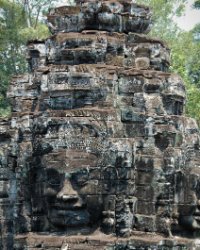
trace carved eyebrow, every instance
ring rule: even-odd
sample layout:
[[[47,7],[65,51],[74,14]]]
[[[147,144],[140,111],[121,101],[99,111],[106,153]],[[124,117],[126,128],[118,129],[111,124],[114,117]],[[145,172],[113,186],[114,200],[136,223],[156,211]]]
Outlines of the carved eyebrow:
[[[79,170],[77,173],[80,173],[84,175],[89,175],[90,173],[90,169],[87,165],[87,167],[85,167]]]

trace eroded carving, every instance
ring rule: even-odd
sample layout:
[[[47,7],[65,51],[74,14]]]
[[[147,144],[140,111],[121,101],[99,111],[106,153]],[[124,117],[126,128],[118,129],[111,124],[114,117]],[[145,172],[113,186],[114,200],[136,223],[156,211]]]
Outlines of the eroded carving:
[[[149,8],[136,5],[128,1],[93,1],[81,2],[74,7],[61,7],[50,11],[49,19],[54,35],[44,41],[31,41],[28,45],[28,59],[32,73],[13,78],[8,93],[12,106],[12,115],[10,119],[0,121],[0,191],[1,245],[2,249],[65,249],[69,247],[73,249],[143,249],[147,247],[151,249],[198,249],[198,241],[195,241],[200,229],[200,200],[199,131],[196,123],[193,119],[184,117],[184,110],[186,95],[184,85],[180,77],[175,74],[168,73],[169,61],[169,50],[161,41],[137,34],[145,31],[150,24]],[[125,238],[119,241],[117,237]]]

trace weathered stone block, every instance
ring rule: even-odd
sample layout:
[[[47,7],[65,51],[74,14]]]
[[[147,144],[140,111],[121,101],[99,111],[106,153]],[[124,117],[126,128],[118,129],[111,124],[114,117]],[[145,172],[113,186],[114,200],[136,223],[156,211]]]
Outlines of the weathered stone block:
[[[156,216],[154,216],[140,215],[136,214],[135,217],[135,228],[140,231],[147,232],[155,232],[156,230]]]
[[[147,32],[150,24],[150,12],[149,8],[145,7],[129,2],[116,2],[112,3],[104,2],[100,3],[96,1],[89,3],[84,3],[80,6],[75,7],[62,7],[51,10],[48,18],[50,30],[54,33],[59,31],[74,32],[79,32],[83,30],[105,30],[111,32],[117,31],[126,33],[131,32]],[[93,17],[96,16],[96,19]]]
[[[12,107],[11,119],[0,119],[0,247],[4,250],[31,250],[108,249],[154,249],[159,250],[170,249],[198,249],[197,237],[200,227],[199,195],[200,180],[199,162],[200,156],[200,139],[198,127],[194,120],[183,116],[186,96],[184,84],[178,75],[168,73],[169,63],[169,50],[163,42],[137,33],[148,32],[150,25],[150,11],[148,7],[138,5],[129,0],[100,1],[92,0],[85,1],[76,0],[77,5],[73,7],[62,6],[51,10],[48,16],[48,26],[54,35],[43,41],[29,41],[28,46],[28,60],[31,70],[30,74],[14,77],[8,91]],[[171,235],[185,236],[175,238]]]

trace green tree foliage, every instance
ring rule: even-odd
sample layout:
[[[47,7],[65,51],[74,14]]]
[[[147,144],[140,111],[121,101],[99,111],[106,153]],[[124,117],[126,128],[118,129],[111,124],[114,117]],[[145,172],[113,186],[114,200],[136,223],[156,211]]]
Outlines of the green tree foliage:
[[[172,41],[177,35],[178,37],[179,29],[176,24],[173,20],[174,17],[181,16],[184,12],[185,2],[188,0],[140,0],[136,0],[137,3],[141,3],[151,7],[153,14],[153,24],[152,29],[150,33],[151,36],[155,36],[160,38],[168,42]]]
[[[194,8],[199,9],[200,9],[200,0],[196,0],[194,3]]]
[[[21,74],[28,70],[27,62],[25,58],[26,52],[26,44],[28,40],[41,39],[47,38],[50,34],[48,29],[44,21],[44,14],[48,12],[49,8],[54,6],[55,3],[59,3],[59,0],[0,0],[0,116],[9,114],[9,106],[6,97],[6,92],[10,81],[12,76],[15,75]],[[75,2],[72,0],[64,1],[63,3],[73,4]]]
[[[174,43],[171,49],[171,55],[172,63],[171,70],[181,75],[185,83],[187,91],[187,98],[186,113],[190,116],[196,118],[200,125],[200,80],[199,76],[200,68],[200,43],[197,43],[193,38],[193,31],[189,32],[181,32]]]
[[[23,4],[27,3],[27,0],[19,1],[0,0],[0,115],[6,115],[9,111],[9,106],[6,97],[6,91],[12,76],[24,73],[28,69],[25,57],[26,50],[25,46],[28,40],[37,39],[43,39],[49,36],[49,32],[47,26],[39,21],[39,16],[41,12],[47,7],[47,1],[43,1],[35,0],[34,9],[32,6],[30,9],[32,12],[27,12]],[[27,19],[28,21],[30,17],[31,23],[30,27],[27,23]],[[31,1],[31,4],[34,4],[34,1]]]
[[[167,42],[171,50],[171,66],[170,70],[179,74],[183,79],[185,83],[187,90],[187,98],[186,113],[190,116],[196,118],[200,125],[200,24],[196,25],[196,27],[191,31],[185,32],[178,27],[177,26],[174,20],[175,17],[180,16],[184,13],[184,6],[187,1],[183,0],[138,0],[135,2],[146,4],[152,7],[153,13],[153,21],[154,25],[150,34],[152,36],[159,37]],[[200,2],[199,0],[194,3],[194,8],[200,8]]]
[[[26,19],[26,23],[28,28],[32,28],[36,29],[38,25],[38,23],[41,18],[41,14],[47,12],[50,6],[53,7],[54,3],[59,2],[56,0],[15,0],[15,2],[19,4],[24,10],[25,15]]]
[[[193,28],[192,32],[194,40],[195,41],[200,42],[200,23],[196,24],[197,25]]]
[[[6,91],[12,74],[19,74],[25,70],[25,63],[24,58],[22,55],[22,38],[19,33],[20,29],[24,28],[24,14],[19,6],[8,1],[4,0],[0,0],[0,104],[1,110],[7,108],[7,102],[5,98]]]

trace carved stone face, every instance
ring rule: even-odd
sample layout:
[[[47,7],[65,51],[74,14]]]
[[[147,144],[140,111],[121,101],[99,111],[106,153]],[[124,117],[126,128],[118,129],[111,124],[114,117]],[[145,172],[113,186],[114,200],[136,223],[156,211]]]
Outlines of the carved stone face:
[[[33,193],[35,189],[35,198],[33,197],[33,204],[35,204],[35,216],[39,211],[43,216],[41,219],[46,222],[41,222],[39,228],[35,228],[35,230],[44,231],[48,228],[54,231],[65,231],[70,228],[74,228],[78,227],[80,229],[88,226],[92,227],[91,222],[95,222],[95,226],[97,226],[102,208],[102,200],[100,194],[100,189],[98,181],[100,178],[100,173],[97,172],[95,168],[96,162],[96,158],[92,153],[88,153],[81,150],[74,151],[70,150],[58,149],[60,150],[54,150],[43,156],[39,163],[44,167],[35,169],[35,174],[32,181],[33,185]],[[37,199],[38,194],[40,194],[41,199]],[[38,219],[36,219],[36,224],[38,225]]]
[[[200,168],[195,167],[191,169],[178,177],[179,184],[177,185],[179,188],[179,194],[178,198],[179,206],[178,204],[179,214],[179,220],[180,224],[184,229],[184,230],[193,232],[198,231],[200,230]]]
[[[63,231],[86,230],[90,231],[100,226],[105,231],[115,231],[114,226],[118,223],[114,220],[117,212],[115,210],[117,202],[116,196],[122,197],[134,193],[134,171],[132,168],[132,144],[130,140],[114,139],[110,140],[103,138],[97,138],[92,141],[85,138],[70,138],[70,135],[79,132],[75,125],[68,137],[65,129],[64,132],[65,136],[67,136],[66,140],[62,139],[62,146],[59,146],[59,141],[50,140],[48,146],[40,141],[40,146],[36,146],[45,154],[41,157],[35,157],[32,163],[34,173],[30,172],[32,187],[32,202],[35,221],[33,221],[33,231],[42,231],[51,230],[61,232]],[[73,141],[76,149],[65,149],[65,142],[69,144],[69,140]],[[123,212],[129,216],[133,217],[133,210],[131,213],[128,205],[121,209],[129,209],[129,211]],[[131,229],[133,218],[129,223],[129,230]],[[56,133],[62,136],[61,130]],[[56,144],[59,148],[53,148]],[[133,203],[130,198],[129,203]],[[51,137],[54,136],[52,132]]]
[[[98,188],[98,183],[96,180],[92,180],[92,171],[86,168],[83,168],[75,172],[67,172],[63,173],[58,171],[54,168],[46,169],[46,184],[44,188],[44,195],[46,198],[48,213],[48,219],[49,223],[56,228],[61,228],[66,229],[70,227],[78,227],[91,226],[91,222],[95,220],[96,224],[98,224],[102,203],[101,197],[97,194],[90,198],[90,194],[94,194],[95,190],[93,190]]]
[[[45,41],[33,41],[29,43],[29,62],[32,73],[15,77],[11,83],[8,95],[12,104],[12,120],[4,123],[0,120],[0,229],[2,240],[6,234],[12,237],[11,243],[18,234],[30,232],[30,242],[23,236],[29,249],[49,248],[42,243],[47,234],[51,237],[53,232],[65,245],[65,238],[59,235],[90,235],[95,231],[110,234],[116,238],[110,237],[115,244],[114,249],[120,249],[116,237],[129,237],[136,231],[153,233],[160,242],[160,234],[174,234],[183,235],[189,232],[200,233],[200,143],[198,127],[194,120],[183,116],[186,95],[184,85],[179,77],[168,72],[170,56],[168,48],[160,41],[137,33],[149,32],[150,24],[150,8],[136,4],[129,0],[87,0],[75,0],[82,5],[71,7],[63,6],[50,11],[48,18],[48,26],[54,35]],[[140,242],[139,233],[130,240],[139,242],[140,248],[135,245],[132,249],[148,249],[146,238]],[[32,237],[32,233],[42,240],[39,245]],[[98,249],[103,248],[101,235],[100,244],[94,241]],[[123,241],[124,249],[129,247],[129,239]],[[81,241],[91,242],[88,236],[81,237]],[[94,249],[93,242],[89,248],[78,246],[79,249]],[[76,237],[70,240],[78,242]],[[158,249],[164,249],[159,243]],[[13,247],[6,247],[2,249],[13,249]],[[145,240],[145,248],[141,245]],[[163,240],[168,246],[168,240]]]
[[[72,233],[76,232],[85,233],[99,228],[104,232],[124,236],[129,236],[132,230],[166,233],[174,230],[172,225],[176,219],[175,225],[185,228],[184,224],[187,216],[193,214],[193,207],[189,207],[192,212],[187,214],[181,210],[182,203],[185,207],[183,211],[188,207],[186,197],[192,196],[186,192],[184,188],[189,180],[185,171],[187,163],[184,159],[186,144],[194,151],[197,140],[197,130],[192,134],[191,128],[197,126],[188,119],[178,116],[173,106],[169,111],[164,101],[173,95],[174,100],[180,97],[184,100],[184,90],[178,78],[170,79],[167,73],[145,75],[141,72],[121,71],[96,69],[92,71],[88,68],[83,69],[77,65],[74,69],[70,67],[64,72],[56,67],[49,73],[43,75],[43,90],[50,88],[52,92],[40,101],[38,108],[41,112],[31,124],[33,133],[31,164],[30,169],[30,188],[32,212],[31,216],[32,224],[32,231],[46,232],[51,231]],[[181,181],[183,188],[179,188],[175,181],[177,171],[184,173]],[[190,166],[192,170],[194,156],[192,154],[186,158],[190,160]],[[59,85],[60,90],[52,91]],[[188,190],[192,189],[189,185]]]

